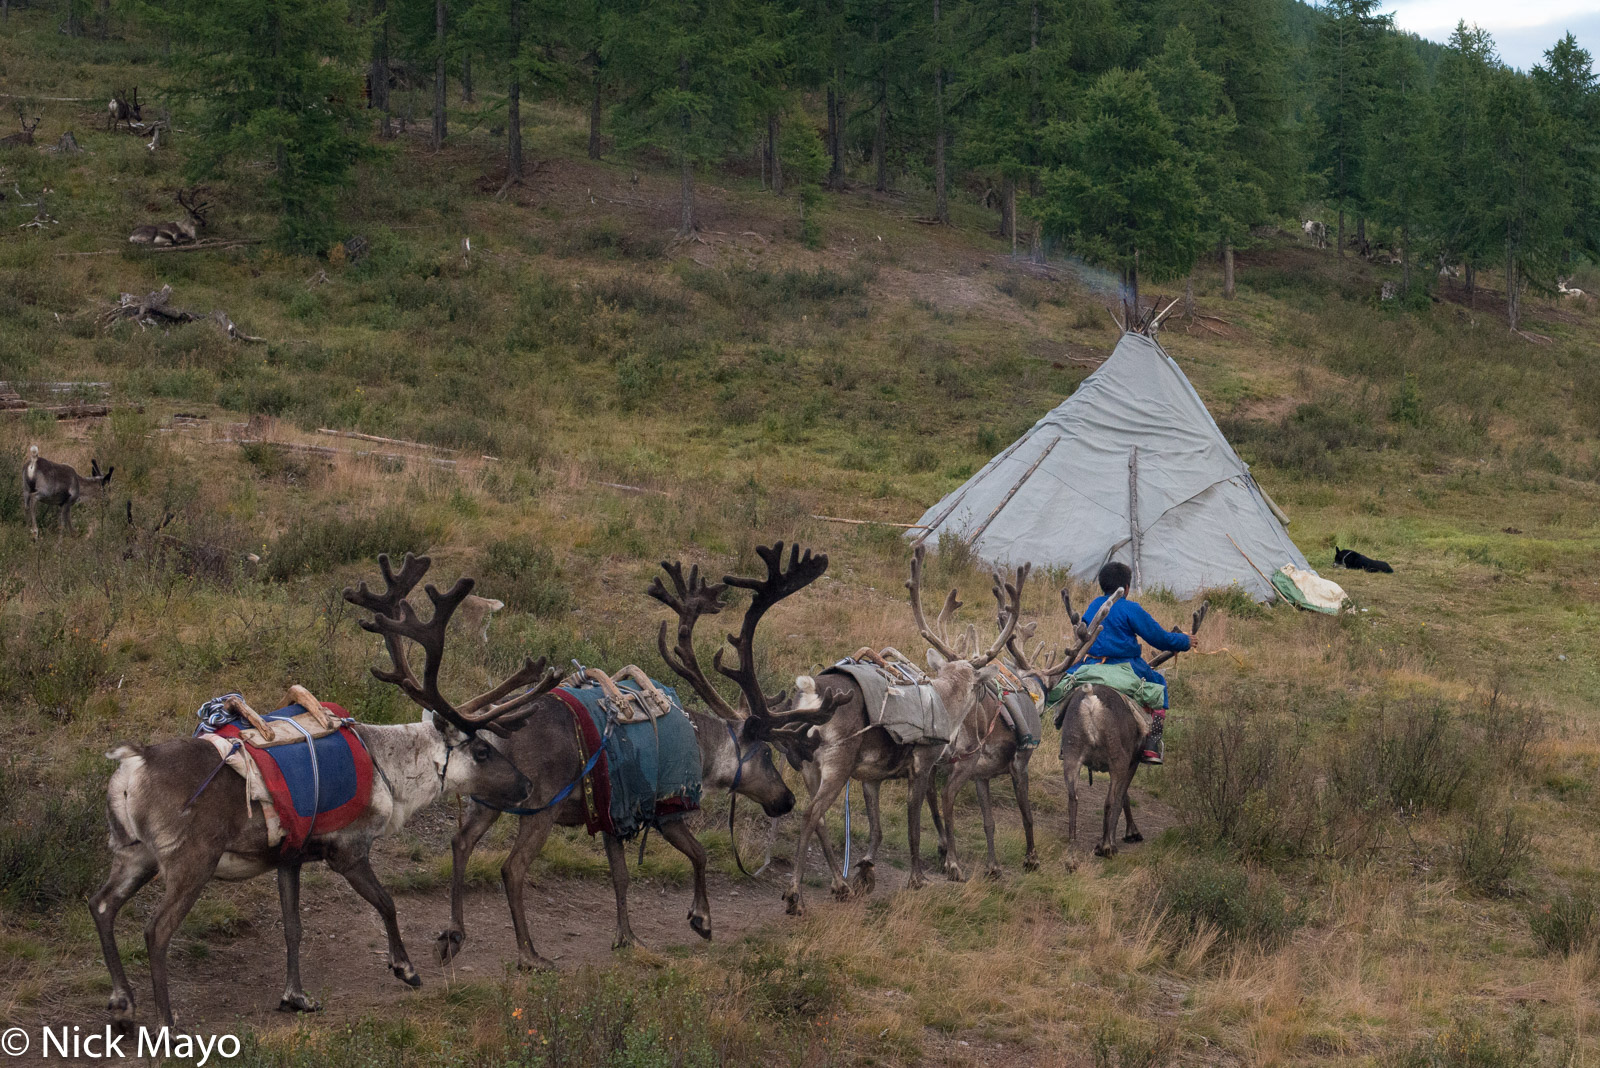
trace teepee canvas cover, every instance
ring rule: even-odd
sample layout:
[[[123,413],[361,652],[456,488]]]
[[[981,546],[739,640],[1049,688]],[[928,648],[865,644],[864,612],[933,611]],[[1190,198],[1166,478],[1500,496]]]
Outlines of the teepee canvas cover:
[[[1236,456],[1182,370],[1150,336],[1127,332],[1109,359],[1068,398],[960,487],[925,513],[910,536],[933,546],[947,533],[969,542],[978,556],[989,563],[1062,567],[1089,581],[1106,561],[1117,558],[1134,566],[1136,589],[1165,588],[1185,599],[1200,590],[1237,583],[1260,601],[1275,596],[1266,578],[1282,565],[1308,566],[1245,464]]]

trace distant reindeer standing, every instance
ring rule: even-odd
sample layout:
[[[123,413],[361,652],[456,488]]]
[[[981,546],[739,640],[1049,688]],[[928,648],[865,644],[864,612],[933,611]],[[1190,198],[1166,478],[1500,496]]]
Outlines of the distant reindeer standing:
[[[142,106],[138,100],[138,89],[135,85],[130,96],[127,90],[115,90],[108,104],[108,131],[114,131],[119,124],[126,123],[131,131],[134,124],[142,122]]]
[[[36,117],[31,125],[19,116],[19,122],[21,126],[21,132],[8,135],[0,139],[0,147],[17,147],[30,145],[34,144],[34,132],[40,124],[42,118]]]
[[[42,458],[37,445],[31,445],[23,471],[25,507],[32,536],[37,539],[39,535],[36,511],[39,501],[59,506],[60,528],[63,533],[72,533],[71,508],[87,494],[102,494],[111,477],[115,467],[100,471],[97,460],[91,460],[91,476],[81,476],[70,466]]]
[[[375,612],[361,627],[383,636],[395,670],[373,672],[380,680],[393,683],[425,710],[419,723],[353,726],[376,770],[368,811],[344,828],[313,834],[297,852],[269,844],[265,812],[248,802],[244,777],[230,771],[219,774],[218,751],[202,738],[180,738],[142,747],[121,745],[106,755],[120,762],[107,787],[111,872],[89,903],[113,984],[107,1008],[118,1022],[134,1020],[134,1001],[115,939],[115,919],[121,907],[159,872],[165,891],[144,929],[159,1021],[169,1027],[174,1021],[168,989],[168,948],[177,929],[212,877],[237,882],[276,868],[287,952],[287,980],[280,1009],[316,1012],[320,1004],[303,991],[299,971],[300,922],[298,905],[301,865],[322,859],[378,911],[387,931],[390,970],[411,987],[422,985],[402,941],[393,902],[370,866],[370,850],[377,837],[398,833],[412,816],[444,794],[471,794],[508,807],[522,802],[532,786],[484,731],[504,737],[517,728],[556,681],[543,660],[529,661],[499,685],[462,703],[449,702],[436,688],[449,616],[471,590],[474,580],[462,577],[447,593],[425,587],[435,611],[422,623],[404,598],[428,570],[429,558],[407,555],[397,576],[385,555],[378,558],[387,588],[381,595],[346,590],[347,597]],[[409,663],[405,639],[421,646],[427,659],[420,682]]]
[[[206,224],[205,212],[209,207],[209,202],[200,202],[199,197],[203,190],[199,187],[189,191],[178,190],[177,201],[186,211],[188,218],[182,220],[140,225],[133,230],[128,240],[132,243],[162,247],[193,243]]]

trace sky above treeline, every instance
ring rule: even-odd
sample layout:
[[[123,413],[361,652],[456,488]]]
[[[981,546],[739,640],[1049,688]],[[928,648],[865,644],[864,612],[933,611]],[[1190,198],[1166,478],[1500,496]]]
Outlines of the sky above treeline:
[[[1391,5],[1398,28],[1443,43],[1460,20],[1482,27],[1492,33],[1503,61],[1525,71],[1542,61],[1543,53],[1569,30],[1577,37],[1580,45],[1593,53],[1600,47],[1600,0],[1395,0]]]

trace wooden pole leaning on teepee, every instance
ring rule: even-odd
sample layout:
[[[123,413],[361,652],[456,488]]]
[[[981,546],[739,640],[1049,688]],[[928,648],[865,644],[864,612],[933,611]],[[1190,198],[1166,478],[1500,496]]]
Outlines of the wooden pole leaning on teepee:
[[[1131,592],[1142,590],[1141,558],[1142,554],[1142,534],[1138,522],[1138,446],[1132,446],[1129,453],[1128,466],[1128,497],[1131,556]]]
[[[973,546],[992,522],[1007,505],[1043,462],[1061,439],[1058,434],[1045,448],[1039,456],[985,519],[982,524],[965,539],[968,546]]]
[[[931,522],[927,524],[922,534],[912,541],[913,549],[922,545],[957,508],[974,483],[969,482],[949,505]],[[1032,437],[1031,429],[1000,454],[993,464],[996,468],[1018,448]]]

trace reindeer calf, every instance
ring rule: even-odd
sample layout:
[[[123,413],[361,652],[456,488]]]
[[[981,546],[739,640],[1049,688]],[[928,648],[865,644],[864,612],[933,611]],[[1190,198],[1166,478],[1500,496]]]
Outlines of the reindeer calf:
[[[102,474],[95,459],[91,461],[91,475],[87,478],[80,475],[70,466],[50,461],[40,456],[38,445],[32,445],[23,472],[26,511],[32,536],[37,539],[39,535],[36,514],[37,503],[41,500],[59,506],[61,531],[71,533],[71,508],[89,491],[100,494],[108,483],[115,468],[109,466]]]

